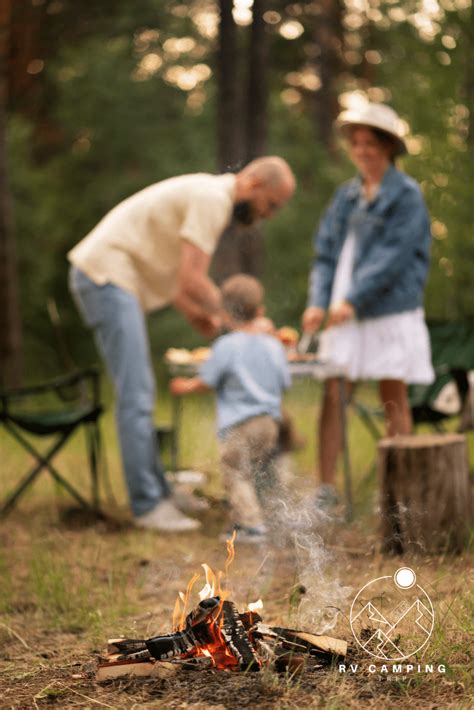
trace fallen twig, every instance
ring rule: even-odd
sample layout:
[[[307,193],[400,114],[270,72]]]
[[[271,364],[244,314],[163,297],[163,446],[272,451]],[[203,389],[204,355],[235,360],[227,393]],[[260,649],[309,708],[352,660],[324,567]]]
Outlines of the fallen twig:
[[[47,690],[53,686],[58,686],[79,696],[89,701],[105,707],[110,708],[114,710],[114,706],[108,704],[101,701],[97,700],[78,691],[71,687],[66,685],[58,680],[53,680],[33,697],[35,707],[37,707],[36,700],[44,699],[44,695]]]
[[[13,629],[9,626],[1,622],[0,621],[0,626],[1,626],[6,629],[11,636],[13,636],[22,643],[22,644],[26,649],[31,650],[31,649],[23,638]]]

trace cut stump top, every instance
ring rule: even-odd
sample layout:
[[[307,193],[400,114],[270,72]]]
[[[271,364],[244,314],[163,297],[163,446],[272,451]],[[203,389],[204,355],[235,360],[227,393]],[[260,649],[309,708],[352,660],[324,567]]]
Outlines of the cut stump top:
[[[378,449],[393,448],[399,448],[418,449],[440,447],[450,444],[462,443],[466,441],[465,435],[453,433],[445,434],[434,433],[436,434],[404,435],[392,437],[385,437],[378,442]]]

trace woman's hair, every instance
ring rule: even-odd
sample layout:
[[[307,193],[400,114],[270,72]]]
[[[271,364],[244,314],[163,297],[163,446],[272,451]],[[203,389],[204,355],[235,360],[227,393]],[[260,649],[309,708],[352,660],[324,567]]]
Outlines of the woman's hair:
[[[375,127],[361,124],[349,126],[347,132],[350,139],[355,128],[365,127],[369,131],[375,136],[376,140],[386,148],[389,156],[390,162],[394,163],[398,155],[398,145],[396,139],[388,133]]]
[[[394,163],[397,156],[397,143],[395,139],[388,133],[380,129],[372,127],[370,129],[377,139],[382,145],[388,149],[390,161]]]
[[[253,320],[258,314],[258,309],[262,304],[264,296],[264,290],[262,285],[258,280],[251,276],[244,274],[238,274],[225,280],[221,287],[222,300],[224,309],[235,321],[246,322]]]

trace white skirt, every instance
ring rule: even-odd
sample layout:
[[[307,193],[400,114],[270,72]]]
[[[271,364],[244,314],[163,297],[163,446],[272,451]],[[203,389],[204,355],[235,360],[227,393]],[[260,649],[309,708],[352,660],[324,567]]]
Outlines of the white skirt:
[[[430,384],[435,377],[431,361],[431,353],[429,336],[422,307],[414,310],[391,315],[357,321],[353,320],[323,331],[319,342],[318,357],[327,362],[338,371],[343,371],[349,380],[371,380],[392,379],[401,380],[408,384]]]

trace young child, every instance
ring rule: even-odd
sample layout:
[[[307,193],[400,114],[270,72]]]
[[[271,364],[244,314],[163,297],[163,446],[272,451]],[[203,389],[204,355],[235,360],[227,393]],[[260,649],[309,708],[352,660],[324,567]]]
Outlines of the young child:
[[[227,316],[229,333],[218,338],[213,345],[210,358],[202,366],[198,377],[173,379],[170,384],[171,393],[177,395],[214,389],[217,395],[218,436],[220,441],[221,466],[226,491],[230,501],[238,541],[257,542],[265,540],[266,532],[261,501],[265,501],[265,492],[274,493],[277,482],[273,463],[278,450],[282,392],[290,386],[290,376],[285,352],[280,342],[270,333],[262,332],[260,319],[264,316],[263,300],[264,292],[262,285],[254,277],[239,274],[226,280],[221,287],[223,308]]]

